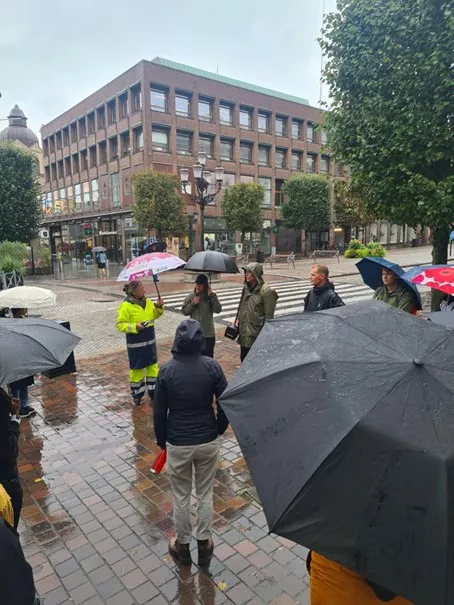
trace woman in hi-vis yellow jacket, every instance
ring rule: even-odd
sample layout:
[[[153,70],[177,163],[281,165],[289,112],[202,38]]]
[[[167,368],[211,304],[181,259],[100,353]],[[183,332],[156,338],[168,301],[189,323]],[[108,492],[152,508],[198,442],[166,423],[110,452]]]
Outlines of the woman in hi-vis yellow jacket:
[[[154,393],[158,371],[156,342],[154,326],[154,320],[160,317],[164,311],[164,301],[159,297],[156,304],[145,296],[145,290],[141,281],[134,280],[125,285],[124,290],[126,297],[118,310],[117,329],[126,334],[126,339],[130,370],[130,384],[134,405],[140,405],[146,389],[152,401]]]

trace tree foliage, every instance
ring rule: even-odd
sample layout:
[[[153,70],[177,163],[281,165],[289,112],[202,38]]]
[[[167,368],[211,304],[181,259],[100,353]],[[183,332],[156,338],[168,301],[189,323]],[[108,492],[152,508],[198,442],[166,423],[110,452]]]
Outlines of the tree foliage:
[[[178,235],[183,234],[187,231],[188,221],[185,209],[185,204],[180,192],[180,183],[178,177],[173,174],[163,173],[151,170],[133,175],[134,200],[133,213],[138,224],[141,229],[154,230],[159,237],[167,235]]]
[[[452,65],[454,44],[454,5],[452,0],[338,0],[338,13],[326,16],[322,46],[327,60],[324,75],[330,91],[331,110],[326,122],[331,147],[337,160],[351,167],[353,181],[365,192],[366,208],[379,217],[399,224],[426,225],[432,228],[434,240],[434,262],[446,262],[449,224],[454,219],[454,73]]]
[[[330,183],[327,178],[319,175],[297,173],[286,181],[284,189],[286,200],[281,207],[281,214],[286,227],[297,229],[303,229],[307,232],[315,232],[328,230],[330,221]]]
[[[375,219],[372,213],[367,211],[364,198],[360,191],[351,182],[343,181],[336,181],[334,188],[334,210],[337,224],[346,227],[360,227],[369,223]]]
[[[0,148],[0,240],[28,242],[35,237],[41,217],[41,211],[39,199],[40,188],[39,188],[37,159],[32,153],[22,149],[10,142],[1,142]]]
[[[264,199],[264,188],[260,185],[256,183],[238,183],[229,187],[225,190],[222,202],[222,209],[228,230],[237,230],[241,232],[244,237],[245,233],[254,233],[261,232],[263,225],[263,215],[262,206]]]

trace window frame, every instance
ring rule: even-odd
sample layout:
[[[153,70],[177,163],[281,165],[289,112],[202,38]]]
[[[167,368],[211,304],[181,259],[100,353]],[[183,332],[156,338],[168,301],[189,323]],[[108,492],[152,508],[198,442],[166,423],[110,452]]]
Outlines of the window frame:
[[[258,165],[264,167],[269,167],[270,165],[270,146],[259,144],[258,147]],[[263,163],[260,159],[260,153],[261,151],[265,151],[267,156],[267,163]]]
[[[170,147],[170,130],[166,128],[158,127],[152,127],[152,151],[160,153],[169,153]],[[166,134],[166,145],[164,149],[162,144],[158,144],[157,142],[153,141],[153,134]]]
[[[270,134],[270,119],[271,115],[268,113],[264,111],[259,111],[258,114],[257,118],[257,122],[258,132],[264,134]],[[262,128],[260,125],[260,121],[263,117],[266,121],[266,128]]]
[[[97,167],[97,150],[96,145],[94,145],[89,147],[89,168],[93,168]],[[94,151],[94,156],[93,155],[93,149]],[[94,162],[93,163],[93,158],[94,158]]]
[[[276,115],[275,118],[275,135],[281,137],[286,137],[287,135],[287,126],[288,118],[282,115]],[[282,133],[278,133],[277,127],[278,121],[282,122]]]
[[[120,152],[121,156],[119,157],[127,157],[130,155],[131,151],[131,143],[129,130],[120,133]],[[127,148],[126,150],[125,141],[127,141]]]
[[[143,128],[141,125],[134,128],[133,129],[133,153],[138,153],[142,151],[143,151],[144,145],[143,132]],[[139,141],[141,136],[141,145],[137,146],[136,143]]]
[[[213,121],[213,101],[214,100],[203,97],[199,97],[197,102],[197,106],[198,120],[203,122],[212,123]],[[201,103],[203,105],[207,105],[209,108],[209,116],[208,118],[203,115],[201,115],[200,110]]]
[[[117,108],[116,99],[111,99],[111,100],[107,102],[106,107],[107,105],[107,125],[116,124],[117,120]]]
[[[292,153],[292,170],[297,171],[302,171],[302,164],[303,154],[301,151],[297,150],[293,150]],[[296,156],[298,160],[298,164],[296,168],[294,165],[293,161]]]
[[[213,159],[214,155],[214,136],[213,136],[206,134],[201,134],[203,135],[199,135],[199,147],[200,151],[204,151],[209,159]],[[202,147],[201,141],[208,141],[209,143],[209,151],[208,151]]]
[[[98,131],[106,127],[106,109],[104,105],[102,106],[97,108],[96,111],[96,121],[97,129]],[[102,122],[101,120],[100,118],[102,118]]]
[[[230,104],[226,102],[221,102],[219,105],[219,120],[221,125],[228,126],[233,126],[234,122],[234,105]],[[228,110],[230,116],[230,120],[223,120],[221,116],[221,111],[224,110]]]
[[[240,106],[239,115],[239,123],[240,129],[246,130],[250,131],[253,130],[253,109],[245,107]],[[246,114],[248,117],[248,123],[249,124],[245,125],[241,122],[241,118],[242,114]]]
[[[311,122],[307,122],[307,129],[306,136],[307,142],[312,143],[316,143],[315,124]],[[312,137],[309,136],[310,131],[312,133]]]
[[[176,133],[176,150],[178,155],[190,156],[193,155],[193,132],[177,130]],[[186,139],[188,142],[188,149],[179,149],[179,139]]]
[[[109,144],[109,160],[110,162],[115,161],[119,159],[119,153],[118,134],[108,138]]]
[[[189,94],[181,92],[175,92],[175,112],[178,117],[190,118],[192,114],[192,96]],[[177,99],[184,100],[187,102],[187,112],[181,110],[177,108]]]
[[[291,136],[292,140],[300,140],[302,139],[303,131],[303,121],[298,119],[293,118],[292,121],[292,127]],[[298,129],[298,136],[295,137],[293,131],[295,125]]]
[[[261,205],[262,208],[271,208],[271,197],[272,185],[272,181],[271,177],[259,176],[258,179],[258,184],[262,185],[264,189],[265,193],[263,201]],[[270,185],[268,186],[270,187],[265,186],[264,183],[265,182]]]
[[[253,143],[251,142],[244,141],[240,142],[240,163],[245,164],[251,165],[253,162]],[[241,152],[243,147],[243,149],[247,148],[249,152],[249,156],[248,161],[243,161]]]
[[[88,135],[95,133],[96,129],[95,111],[91,112],[87,115],[87,129]]]
[[[306,172],[309,173],[315,173],[316,171],[316,154],[311,153],[307,153],[306,156]],[[310,171],[309,168],[309,160],[312,160],[312,168]]]
[[[130,88],[131,104],[131,113],[135,113],[142,110],[142,96],[141,85],[140,83]],[[138,98],[138,104],[136,101]]]
[[[158,86],[159,85],[150,84],[150,104],[151,110],[160,113],[168,113],[168,100],[169,92],[167,88]],[[153,104],[153,93],[157,93],[163,95],[164,102],[163,106],[161,105]]]
[[[220,141],[220,160],[223,161],[234,161],[234,145],[235,141],[232,139],[225,138],[221,138]],[[224,156],[222,152],[223,145],[229,145],[230,152],[230,156]]]
[[[287,167],[287,149],[279,147],[275,147],[275,168],[284,169]],[[281,155],[282,153],[282,164],[278,165],[277,161],[277,157]]]
[[[107,164],[108,162],[108,157],[107,140],[103,140],[98,143],[98,150],[99,164]]]
[[[120,120],[125,118],[128,117],[129,113],[129,98],[128,93],[127,91],[118,96],[118,102],[119,118]]]

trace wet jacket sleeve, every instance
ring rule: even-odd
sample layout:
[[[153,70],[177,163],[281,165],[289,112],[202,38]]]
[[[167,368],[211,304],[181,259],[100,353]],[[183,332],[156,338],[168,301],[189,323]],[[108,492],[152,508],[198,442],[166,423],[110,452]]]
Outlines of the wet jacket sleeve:
[[[165,382],[161,373],[158,375],[153,404],[153,415],[154,429],[158,446],[165,449],[166,443],[167,424],[168,406],[167,395]]]
[[[222,310],[222,306],[216,294],[212,293],[209,298],[212,310],[215,313],[220,313]]]
[[[414,298],[412,293],[408,291],[409,292],[406,291],[399,299],[396,308],[403,311],[410,313],[411,313],[414,305]]]
[[[185,299],[182,306],[181,311],[183,315],[187,316],[191,316],[192,313],[196,306],[193,302],[194,294],[190,293]]]
[[[263,296],[264,312],[266,320],[273,319],[275,311],[278,295],[273,289],[268,289],[264,292]]]
[[[345,304],[340,297],[334,290],[331,297],[330,306],[330,308],[335,308],[345,306]]]
[[[153,320],[160,318],[164,312],[164,307],[158,308],[155,303],[152,303],[153,307]]]
[[[123,333],[128,334],[137,334],[136,323],[132,322],[131,319],[128,307],[130,305],[127,303],[122,303],[119,308],[118,313],[116,325],[118,330]]]
[[[214,394],[216,398],[218,431],[219,435],[224,434],[228,427],[229,423],[224,411],[220,403],[219,404],[219,399],[227,386],[227,381],[224,374],[223,370],[217,362],[213,362],[212,366],[213,370],[214,386]]]
[[[309,292],[304,299],[304,311],[307,311],[309,303],[310,293],[311,292]]]

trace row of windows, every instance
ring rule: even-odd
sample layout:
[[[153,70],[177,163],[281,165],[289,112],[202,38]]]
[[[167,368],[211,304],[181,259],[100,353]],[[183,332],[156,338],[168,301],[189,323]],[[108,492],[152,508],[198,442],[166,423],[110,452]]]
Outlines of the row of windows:
[[[141,85],[137,84],[106,103],[78,119],[49,137],[43,140],[44,153],[47,155],[78,141],[95,132],[126,117],[130,114],[142,110],[142,98]],[[254,125],[255,111],[252,107],[239,105],[238,123],[241,129],[248,130],[257,130],[261,133],[271,133],[271,112],[264,110],[258,110],[256,123]],[[277,136],[286,137],[290,135],[293,140],[302,140],[304,135],[304,120],[276,114],[274,121],[274,132]],[[169,100],[168,89],[151,85],[150,92],[150,103],[152,111],[163,112],[169,112]],[[177,91],[175,95],[175,114],[182,117],[193,117],[193,98],[191,94]],[[198,95],[197,104],[197,116],[200,121],[214,122],[214,104],[213,99]],[[234,126],[235,102],[221,101],[219,108],[219,122],[223,125]],[[313,143],[317,142],[317,129],[315,124],[307,121],[306,128],[306,141]],[[320,143],[324,145],[327,143],[326,131],[320,130]]]
[[[291,170],[303,170],[303,164],[304,152],[295,150],[290,154],[286,148],[275,147],[274,162],[276,168],[288,168],[291,159]],[[170,129],[153,126],[152,132],[152,151],[165,152],[170,152]],[[176,130],[176,150],[179,155],[194,155],[193,136],[191,132]],[[220,138],[220,161],[235,161],[235,141],[231,139]],[[240,141],[239,151],[240,163],[253,164],[253,151],[254,143],[247,141]],[[205,152],[208,158],[214,158],[214,143],[215,139],[213,135],[199,135],[199,150]],[[258,144],[258,165],[263,166],[270,166],[271,146]],[[317,154],[306,153],[306,172],[315,172]],[[321,156],[320,167],[321,172],[328,173],[330,168],[330,160],[328,156]]]
[[[78,211],[92,209],[99,209],[100,205],[100,195],[98,179],[93,179],[66,188],[62,188],[48,193],[42,199],[43,213],[48,215],[55,214],[62,214],[74,210]],[[119,173],[113,173],[109,175],[109,185],[104,184],[101,193],[101,197],[104,201],[108,199],[113,207],[121,207],[121,182]],[[123,194],[129,196],[131,192],[129,180],[127,178],[123,184]]]
[[[109,125],[117,122],[117,118],[122,119],[128,116],[131,108],[131,114],[141,110],[142,106],[142,100],[140,83],[128,90],[111,100],[65,127],[63,129],[43,140],[43,147],[45,155],[67,146]]]
[[[83,170],[105,164],[109,161],[113,161],[121,157],[127,157],[131,152],[136,153],[143,150],[143,131],[141,126],[132,130],[132,149],[131,146],[131,136],[128,130],[107,140],[102,141],[95,145],[74,154],[45,167],[45,178],[46,182],[74,174],[76,174]]]

